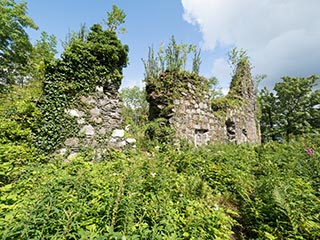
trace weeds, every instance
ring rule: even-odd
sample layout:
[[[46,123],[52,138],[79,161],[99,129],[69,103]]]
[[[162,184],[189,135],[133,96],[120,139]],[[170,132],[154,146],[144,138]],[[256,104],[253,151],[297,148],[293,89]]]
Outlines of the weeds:
[[[0,208],[1,208],[0,235],[2,239],[228,239],[232,238],[237,239],[319,239],[320,226],[319,221],[320,214],[319,185],[319,146],[313,141],[305,139],[288,143],[271,143],[259,146],[243,145],[219,145],[196,149],[186,144],[179,149],[168,146],[162,146],[151,152],[140,150],[122,152],[111,152],[105,160],[98,163],[92,163],[88,157],[79,157],[70,163],[63,163],[57,159],[52,159],[48,164],[28,165],[23,175],[15,182],[1,187]],[[313,155],[306,153],[306,146],[313,149]]]

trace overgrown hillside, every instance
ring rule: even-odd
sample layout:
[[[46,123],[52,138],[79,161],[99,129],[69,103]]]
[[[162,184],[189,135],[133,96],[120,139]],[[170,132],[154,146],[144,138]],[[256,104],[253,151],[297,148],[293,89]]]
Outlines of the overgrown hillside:
[[[110,151],[109,156],[98,163],[91,162],[91,152],[83,152],[80,157],[68,163],[60,158],[51,158],[47,164],[31,163],[24,169],[19,178],[9,184],[1,186],[1,209],[0,232],[2,239],[319,239],[320,227],[319,221],[320,155],[319,141],[301,139],[288,143],[270,143],[262,146],[240,145],[222,145],[196,149],[187,145],[178,149],[163,145],[158,148],[151,148],[147,151],[133,150],[122,152]]]

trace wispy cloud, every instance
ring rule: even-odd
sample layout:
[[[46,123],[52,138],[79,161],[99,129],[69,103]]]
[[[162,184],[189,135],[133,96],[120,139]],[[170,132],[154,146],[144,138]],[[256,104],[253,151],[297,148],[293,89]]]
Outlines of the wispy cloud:
[[[254,73],[267,74],[269,79],[266,85],[273,85],[274,82],[280,80],[280,76],[287,75],[303,76],[314,74],[320,74],[320,53],[319,49],[320,35],[320,19],[319,14],[320,4],[319,0],[235,0],[181,0],[184,10],[184,19],[191,24],[198,26],[203,35],[204,48],[209,49],[214,49],[218,46],[226,48],[233,46],[246,49],[251,57],[254,67]],[[218,59],[214,65],[216,69],[221,69],[222,60]]]

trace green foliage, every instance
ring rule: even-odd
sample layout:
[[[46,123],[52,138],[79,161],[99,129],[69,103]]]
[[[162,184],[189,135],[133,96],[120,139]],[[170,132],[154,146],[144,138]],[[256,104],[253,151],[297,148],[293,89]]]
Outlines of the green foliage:
[[[200,73],[200,66],[202,61],[201,60],[201,52],[200,48],[198,51],[195,47],[196,46],[192,46],[190,50],[194,52],[194,56],[192,62],[192,72],[198,74]]]
[[[109,151],[104,160],[98,163],[93,163],[89,152],[84,151],[80,157],[66,163],[59,159],[53,159],[49,164],[32,165],[25,168],[24,175],[11,184],[0,187],[0,237],[6,239],[190,239],[319,239],[320,226],[319,195],[320,186],[319,135],[280,145],[274,142],[259,146],[243,145],[218,145],[195,149],[192,145],[181,144],[179,148],[158,143],[159,148],[153,147],[151,152],[142,152],[138,150],[125,152]]]
[[[86,24],[81,24],[80,27],[79,31],[69,31],[66,36],[64,42],[63,40],[62,45],[65,51],[69,46],[71,46],[77,43],[77,41],[85,41],[86,35],[88,34],[88,30]]]
[[[165,60],[166,69],[164,70],[173,71],[178,71],[185,70],[186,68],[187,58],[187,54],[191,53],[189,52],[194,52],[195,56],[194,57],[193,62],[198,61],[196,60],[200,61],[199,53],[197,51],[196,47],[193,45],[182,44],[180,45],[177,44],[175,39],[174,36],[172,36],[168,45],[164,52],[166,54],[161,58]],[[197,64],[200,65],[200,62]],[[198,68],[199,70],[199,65]]]
[[[228,62],[231,69],[231,74],[232,78],[236,77],[238,75],[242,76],[243,72],[241,70],[239,73],[239,66],[240,66],[244,67],[249,73],[253,67],[250,61],[250,59],[246,50],[235,47],[236,48],[234,48],[228,52]],[[259,90],[259,84],[268,76],[265,74],[258,74],[251,77],[250,73],[250,78],[252,78],[252,86],[253,84],[255,94],[258,94]],[[231,82],[231,87],[233,87],[232,84]]]
[[[217,97],[211,99],[211,107],[214,112],[216,116],[220,117],[225,118],[228,110],[238,109],[245,104],[248,99],[252,98],[253,94],[254,94],[253,85],[251,77],[251,69],[249,61],[247,56],[245,52],[238,53],[237,49],[233,49],[230,54],[231,62],[236,65],[230,86],[230,90],[226,96],[220,96],[216,93]],[[209,80],[209,84],[210,83],[216,84],[216,80],[217,79],[213,78]],[[248,95],[252,94],[252,96]]]
[[[196,174],[202,178],[217,195],[221,206],[236,211],[232,215],[238,222],[234,229],[239,239],[318,239],[320,226],[319,218],[320,214],[318,206],[320,202],[319,197],[319,177],[320,169],[318,136],[310,136],[310,140],[305,138],[298,141],[285,144],[272,143],[254,147],[250,146],[224,145],[210,147],[206,150],[202,149],[194,150],[192,154],[188,148],[182,150],[175,162],[177,171],[191,175]],[[305,151],[310,149],[314,151]]]
[[[251,73],[251,64],[247,58],[244,58],[238,62],[235,69],[230,85],[230,89],[228,95],[233,98],[237,98],[241,100],[244,99],[252,99],[254,96],[255,91]]]
[[[105,30],[99,25],[93,25],[88,33],[82,28],[78,34],[74,34],[69,40],[61,59],[56,60],[48,63],[46,67],[46,74],[43,89],[43,95],[39,107],[42,114],[38,122],[38,131],[36,134],[35,144],[41,150],[47,152],[52,152],[69,136],[76,134],[78,130],[74,119],[69,116],[65,113],[66,109],[77,104],[77,97],[92,93],[97,86],[103,86],[106,92],[109,85],[119,88],[122,77],[122,68],[126,66],[127,62],[128,46],[122,45],[115,32]]]
[[[240,49],[239,51],[239,49],[235,47],[230,51],[228,53],[228,62],[232,70],[232,76],[234,76],[236,72],[236,70],[240,62],[249,62],[249,57],[246,50]]]
[[[115,33],[120,25],[125,23],[125,21],[126,15],[124,11],[120,9],[115,5],[113,5],[112,8],[112,12],[108,12],[107,15],[107,20],[105,20],[106,25],[107,23],[108,29],[108,30]],[[127,30],[125,28],[121,28],[119,32],[123,33]]]
[[[163,148],[146,156],[143,152],[128,153],[109,152],[108,161],[94,164],[87,162],[80,158],[70,163],[56,162],[27,170],[28,175],[14,184],[2,189],[6,194],[1,200],[2,213],[7,212],[0,222],[2,237],[7,239],[22,238],[70,238],[85,239],[98,238],[161,239],[229,239],[232,233],[231,228],[236,226],[234,235],[247,239],[317,239],[319,235],[319,194],[319,146],[306,139],[288,144],[270,144],[257,147],[229,145],[211,146],[205,149],[196,149],[186,145],[181,149]],[[315,152],[311,157],[305,152],[305,147],[312,147]],[[18,200],[17,195],[27,187],[29,191]]]
[[[54,61],[55,55],[56,53],[57,55],[56,45],[57,47],[57,41],[55,36],[53,35],[49,35],[45,32],[41,32],[41,39],[36,41],[33,47],[32,59],[32,63],[34,71],[32,73],[34,79],[40,80],[44,81],[45,69],[45,64]]]
[[[214,114],[214,116],[224,121],[229,117],[227,113],[231,111],[229,110],[241,109],[241,107],[243,103],[243,101],[231,97],[227,95],[227,96],[215,98],[216,99],[212,99],[211,104],[211,108]]]
[[[140,89],[139,87],[135,86],[130,88],[129,87],[121,89],[120,94],[123,105],[122,112],[123,115],[127,124],[133,125],[137,127],[141,127],[141,126],[145,125],[148,119],[148,104],[146,100],[146,93],[145,88]]]
[[[217,78],[216,77],[212,77],[208,79],[209,88],[210,96],[211,100],[213,100],[217,98],[223,97],[223,95],[221,87],[219,87],[219,82]]]
[[[318,79],[317,75],[304,78],[286,77],[281,78],[283,81],[275,84],[274,93],[268,91],[266,88],[261,91],[260,98],[260,104],[262,108],[261,128],[264,141],[273,140],[278,137],[288,140],[293,136],[304,134],[319,130],[319,122],[316,120],[320,117],[318,107],[320,103],[320,90],[313,90],[317,85],[316,80]]]
[[[2,93],[0,96],[0,169],[0,186],[9,184],[19,178],[23,173],[26,166],[27,165],[41,160],[41,156],[37,156],[34,146],[32,144],[32,132],[34,131],[35,127],[34,119],[39,115],[39,111],[34,101],[40,96],[41,91],[39,91],[41,88],[39,82],[30,82],[26,87],[22,88],[15,86],[14,85],[9,93]]]
[[[7,195],[1,198],[1,204],[0,237],[7,239],[28,239],[33,238],[40,239],[119,239],[124,237],[131,239],[228,239],[231,233],[232,219],[225,214],[223,210],[216,207],[216,202],[208,186],[197,175],[191,176],[177,173],[167,164],[172,160],[162,154],[152,159],[139,154],[129,153],[127,155],[110,151],[110,157],[109,161],[94,164],[78,159],[70,163],[61,163],[57,162],[31,169],[25,179],[14,185],[1,190]],[[28,191],[19,198],[15,197],[28,186]]]
[[[274,110],[277,108],[277,104],[275,95],[266,88],[263,88],[260,92],[259,97],[259,101],[261,108],[261,110],[262,114],[260,120],[260,124],[262,136],[262,140],[265,142],[269,140],[275,140],[281,135],[278,131],[276,119],[278,119],[278,112]]]
[[[160,74],[166,71],[171,72],[177,72],[186,71],[187,62],[188,54],[193,53],[194,55],[192,61],[192,72],[199,75],[200,63],[201,65],[200,51],[193,45],[182,44],[180,45],[176,43],[174,36],[172,36],[169,43],[165,49],[161,45],[156,55],[153,47],[149,47],[148,58],[147,60],[142,59],[145,69],[145,82],[156,82]]]
[[[0,82],[6,84],[20,84],[22,85],[29,73],[28,64],[32,50],[32,45],[29,40],[29,37],[24,29],[29,28],[37,29],[37,27],[31,18],[26,15],[27,11],[27,4],[24,0],[17,4],[14,0],[0,0],[0,10],[1,14],[0,23]]]
[[[252,229],[251,234],[256,237],[265,235],[270,239],[319,239],[320,226],[319,221],[320,212],[318,207],[319,203],[319,168],[320,170],[318,147],[317,141],[320,136],[314,136],[309,139],[301,139],[298,141],[285,144],[271,143],[261,146],[257,148],[260,164],[254,170],[257,179],[254,191],[249,201],[243,201],[242,215],[243,217],[242,221],[247,226],[251,225]],[[310,147],[317,152],[313,154],[309,154],[305,151]]]
[[[174,137],[174,131],[168,124],[168,120],[164,118],[158,118],[153,121],[152,121],[147,124],[145,133],[148,139],[151,140],[151,143],[156,144],[167,144],[172,143],[172,141]]]
[[[88,33],[83,29],[71,39],[69,45],[67,45],[65,51],[62,55],[62,59],[48,66],[47,71],[47,75],[48,81],[53,81],[52,78],[55,77],[62,81],[74,83],[73,89],[69,89],[72,91],[82,91],[80,90],[92,91],[97,84],[103,86],[111,81],[120,85],[120,83],[122,76],[122,68],[126,67],[127,61],[128,48],[126,45],[122,45],[115,33],[102,29],[101,25],[96,24],[93,25]]]
[[[220,97],[216,98],[211,101],[211,107],[214,112],[218,112],[220,111],[222,115],[223,112],[226,113],[226,110],[229,109],[234,109],[240,107],[242,102],[241,100],[233,98],[227,95],[228,96]]]
[[[142,59],[145,69],[145,79],[156,79],[161,71],[164,70],[165,66],[164,65],[164,61],[161,54],[158,56],[159,57],[155,56],[154,48],[153,47],[149,47],[148,50],[148,59],[146,60]],[[159,51],[161,53],[162,51],[161,47]]]

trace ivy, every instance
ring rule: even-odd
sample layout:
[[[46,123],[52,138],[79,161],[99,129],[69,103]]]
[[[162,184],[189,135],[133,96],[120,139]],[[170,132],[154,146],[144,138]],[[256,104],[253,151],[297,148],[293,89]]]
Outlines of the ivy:
[[[38,120],[38,131],[35,135],[35,143],[39,150],[47,152],[52,152],[68,137],[78,132],[77,125],[74,119],[65,114],[65,109],[69,108],[77,104],[77,99],[83,95],[88,95],[94,92],[96,86],[106,87],[111,84],[120,87],[122,76],[122,68],[126,66],[128,59],[128,46],[122,45],[115,32],[102,29],[101,25],[96,24],[92,26],[88,32],[82,30],[78,34],[74,34],[69,41],[62,56],[62,58],[46,64],[45,81],[43,85],[43,94],[38,105],[41,111],[41,116]]]

